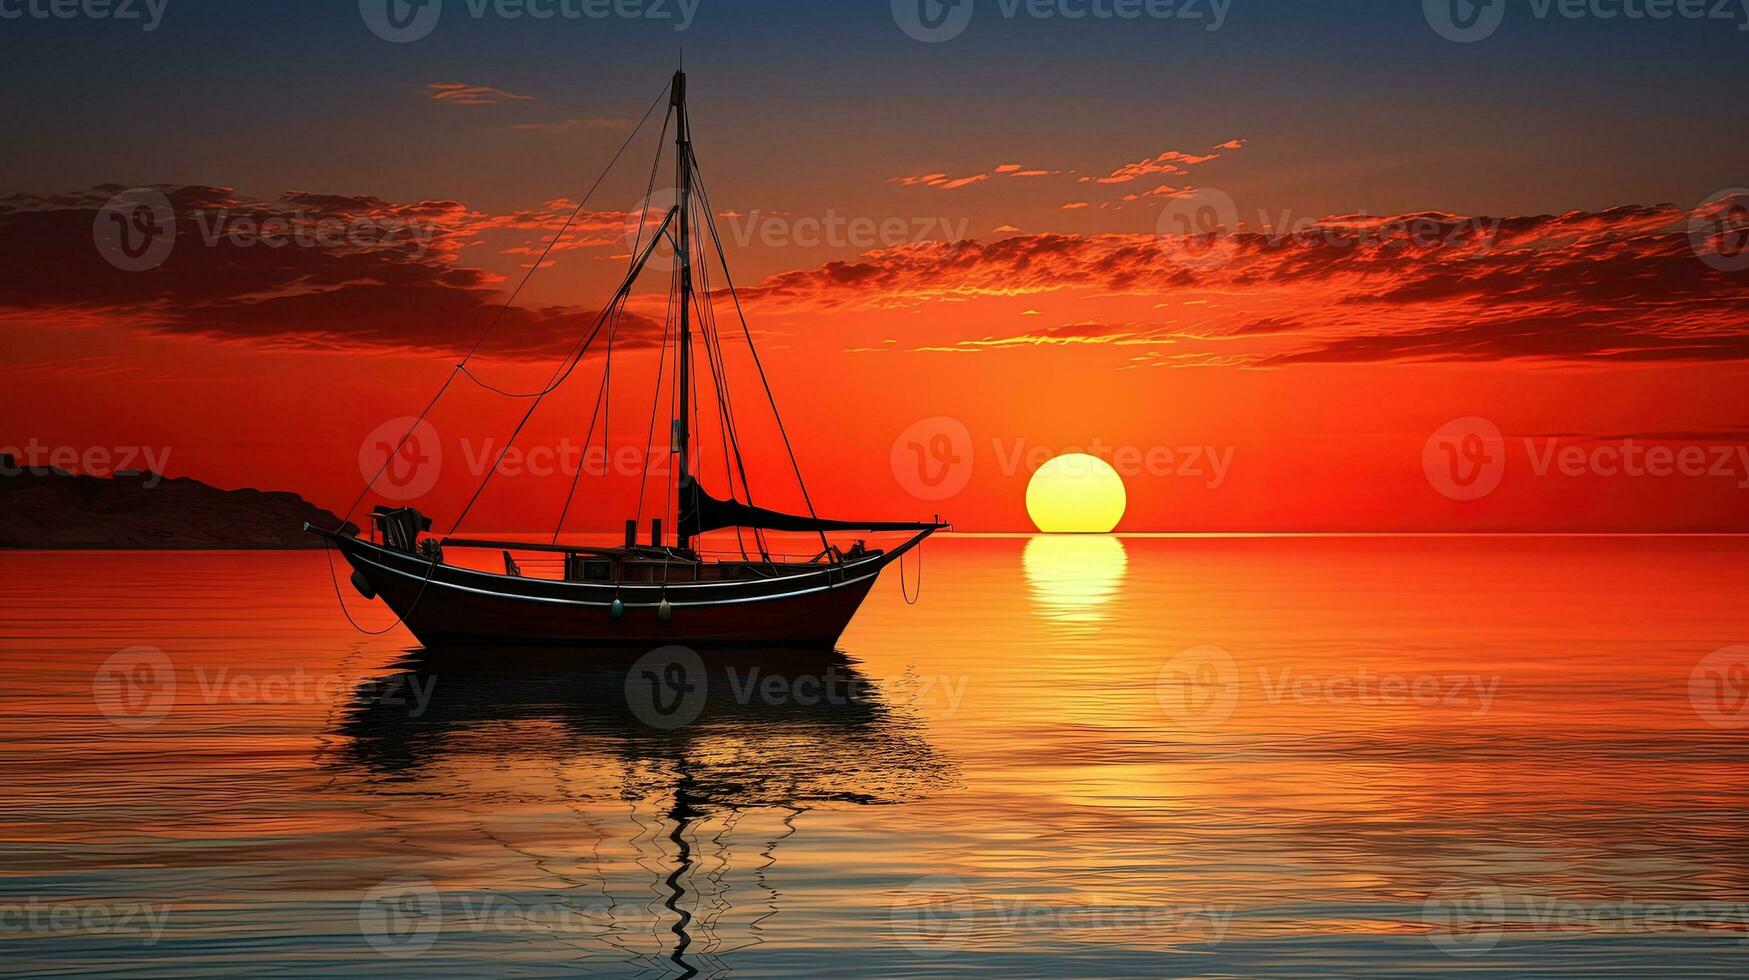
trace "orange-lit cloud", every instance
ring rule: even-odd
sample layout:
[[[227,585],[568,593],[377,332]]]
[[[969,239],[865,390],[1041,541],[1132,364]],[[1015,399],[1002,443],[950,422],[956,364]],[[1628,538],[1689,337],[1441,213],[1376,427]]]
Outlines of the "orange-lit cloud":
[[[1082,177],[1083,182],[1091,181],[1103,184],[1124,183],[1148,176],[1159,175],[1177,175],[1187,173],[1189,168],[1215,160],[1222,155],[1221,151],[1231,151],[1241,149],[1245,144],[1244,140],[1234,139],[1215,147],[1205,154],[1193,154],[1175,150],[1168,150],[1153,157],[1122,166],[1103,177]]]
[[[1056,328],[954,335],[955,318],[940,318],[906,350],[970,352],[1060,345],[1182,346],[1157,358],[1157,363],[1278,365],[1408,360],[1712,361],[1749,359],[1749,281],[1701,262],[1688,235],[1689,213],[1671,206],[1630,206],[1597,212],[1481,219],[1431,212],[1392,216],[1344,215],[1289,229],[1245,229],[1235,234],[1200,238],[1130,234],[1011,234],[993,241],[917,242],[769,276],[742,292],[747,301],[780,310],[892,309],[928,303],[1054,295],[1101,304],[1096,316],[1067,316]],[[571,220],[556,249],[625,248],[626,212],[576,210],[568,199],[503,214],[486,214],[451,201],[398,202],[295,192],[265,202],[213,187],[163,188],[179,216],[176,249],[150,274],[123,272],[103,262],[90,237],[98,211],[117,186],[66,195],[16,196],[0,201],[0,318],[114,322],[148,330],[317,349],[466,347],[503,300],[506,282],[459,259],[489,232],[527,232],[525,240],[499,251],[534,256]],[[534,358],[563,350],[596,314],[588,308],[513,308],[497,352]],[[345,230],[314,247],[274,247],[266,239],[275,226],[281,234]],[[628,318],[626,344],[653,343],[659,324]]]
[[[942,337],[915,349],[970,351],[1043,344],[1200,341],[1212,348],[1244,340],[1244,350],[1184,352],[1198,363],[1284,364],[1397,360],[1749,360],[1749,280],[1701,262],[1688,235],[1689,213],[1672,207],[1624,207],[1598,213],[1474,219],[1434,212],[1393,217],[1341,216],[1285,233],[1250,231],[1210,239],[1141,235],[1022,234],[990,242],[928,243],[870,252],[859,259],[771,276],[750,292],[760,302],[819,309],[908,306],[934,301],[1058,294],[1112,297],[1219,297],[1219,303],[1197,307],[1195,323],[1079,322],[1006,336]]]
[[[948,190],[970,186],[997,177],[1033,177],[1055,175],[1064,171],[1039,168],[1028,168],[1024,164],[1000,164],[992,170],[959,177],[951,177],[945,172],[934,172],[918,175],[892,177],[887,182],[905,186],[922,186]]]
[[[625,129],[634,124],[632,120],[618,117],[593,116],[589,117],[572,117],[552,122],[539,122],[515,124],[509,128],[516,130],[538,132],[558,132],[582,129]]]
[[[300,349],[466,350],[492,320],[505,298],[500,277],[457,263],[462,250],[490,230],[527,230],[543,239],[558,229],[575,206],[564,200],[505,215],[486,215],[449,200],[398,204],[377,199],[292,192],[270,202],[245,198],[224,187],[161,187],[175,213],[175,244],[161,265],[146,272],[123,271],[105,261],[93,242],[93,226],[106,200],[122,188],[105,186],[86,192],[48,197],[16,195],[0,202],[0,320],[103,322],[151,333],[194,335]],[[594,309],[510,307],[486,349],[503,356],[538,357],[564,350],[596,319]],[[624,213],[583,212],[560,248],[623,244]],[[662,325],[627,313],[617,343],[632,347],[654,344]]]
[[[426,89],[433,101],[451,105],[487,105],[510,101],[536,101],[533,96],[517,94],[487,86],[455,82],[427,84]]]

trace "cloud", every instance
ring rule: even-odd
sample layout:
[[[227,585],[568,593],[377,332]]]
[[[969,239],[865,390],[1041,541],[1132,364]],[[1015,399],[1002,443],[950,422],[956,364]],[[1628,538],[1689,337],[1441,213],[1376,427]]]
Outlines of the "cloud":
[[[17,195],[0,200],[0,319],[18,323],[109,324],[160,334],[196,335],[291,349],[358,350],[456,350],[471,346],[505,301],[501,277],[457,263],[461,252],[488,231],[528,231],[539,240],[551,235],[575,206],[563,200],[507,215],[482,214],[454,201],[395,203],[372,197],[292,192],[267,201],[244,197],[227,188],[161,186],[175,213],[174,244],[163,264],[143,272],[123,271],[106,261],[94,242],[93,229],[106,202],[125,188],[103,185],[89,191],[47,196]],[[555,307],[508,309],[484,351],[510,357],[543,357],[565,349],[595,317],[596,310]],[[625,215],[612,212],[586,212],[561,247],[620,243]],[[660,336],[660,324],[628,314],[618,344],[634,347]]]
[[[960,177],[951,177],[945,172],[934,172],[916,175],[889,178],[888,182],[904,186],[923,186],[949,190],[970,186],[997,177],[1033,177],[1059,174],[1063,171],[1037,168],[1028,168],[1021,164],[1000,164],[991,171],[971,174]]]
[[[950,347],[933,346],[914,350],[966,352],[1012,348],[1098,344],[1117,344],[1171,342],[1171,338],[1159,329],[1140,324],[1123,323],[1111,324],[1094,321],[1084,321],[1002,337],[986,336],[975,339],[960,340]]]
[[[1127,194],[1122,199],[1124,203],[1130,203],[1151,197],[1178,197],[1184,195],[1188,189],[1174,187],[1167,184],[1161,184],[1150,190],[1137,194]]]
[[[1578,362],[1616,362],[1749,360],[1749,276],[1719,270],[1698,258],[1688,235],[1690,212],[1666,204],[1554,215],[1473,218],[1432,211],[1394,216],[1339,215],[1282,234],[1260,229],[1210,239],[1128,234],[1019,234],[987,242],[925,243],[870,252],[856,259],[771,276],[747,292],[759,302],[819,309],[907,307],[940,300],[961,301],[1075,291],[1111,301],[1179,296],[1189,324],[1167,315],[1158,323],[1076,324],[1004,337],[945,338],[926,347],[959,351],[1042,344],[1199,341],[1213,355],[1192,362],[1278,365],[1396,361],[1487,361],[1513,359]],[[1214,295],[1219,303],[1192,306]]]
[[[1179,175],[1187,173],[1188,169],[1218,159],[1224,151],[1234,151],[1244,147],[1245,140],[1234,139],[1219,145],[1204,154],[1193,154],[1175,150],[1164,151],[1156,156],[1122,166],[1103,177],[1083,177],[1080,181],[1104,184],[1126,183],[1143,177],[1157,175]]]
[[[512,93],[493,87],[456,82],[427,84],[426,89],[432,101],[452,105],[483,105],[496,104],[507,101],[535,101],[535,97]]]
[[[989,179],[991,174],[981,173],[951,179],[946,173],[932,173],[915,176],[890,178],[889,183],[896,183],[902,186],[925,186],[948,190],[961,188]]]
[[[618,117],[594,116],[592,117],[572,117],[552,122],[539,122],[515,124],[509,128],[520,131],[541,132],[560,132],[581,129],[627,129],[634,123],[630,119]]]

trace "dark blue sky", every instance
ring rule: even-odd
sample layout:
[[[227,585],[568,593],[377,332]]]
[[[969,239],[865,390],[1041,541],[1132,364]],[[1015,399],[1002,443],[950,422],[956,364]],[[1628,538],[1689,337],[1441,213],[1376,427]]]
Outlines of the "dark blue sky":
[[[1314,210],[1534,212],[1665,201],[1689,204],[1720,188],[1745,183],[1749,140],[1740,124],[1749,38],[1740,9],[1734,21],[1537,19],[1530,0],[1508,0],[1506,19],[1490,38],[1465,45],[1440,38],[1417,3],[1233,0],[1220,30],[1209,31],[1209,0],[1190,8],[1201,20],[1005,17],[1000,0],[976,0],[965,32],[945,43],[923,44],[901,32],[888,1],[701,0],[690,28],[676,32],[677,0],[664,0],[668,21],[473,17],[467,0],[449,0],[430,35],[408,44],[388,44],[367,29],[357,0],[168,0],[161,26],[148,34],[135,23],[22,19],[0,21],[10,136],[0,186],[12,191],[59,191],[98,183],[205,182],[269,193],[291,188],[400,197],[467,195],[485,207],[527,203],[529,173],[561,181],[554,165],[574,154],[579,175],[598,165],[610,141],[598,137],[532,149],[475,125],[488,113],[435,113],[419,94],[430,82],[461,81],[537,96],[516,118],[638,114],[686,46],[702,142],[711,137],[719,168],[762,191],[791,183],[825,192],[846,173],[987,167],[993,154],[1057,166],[1085,165],[1089,146],[1118,161],[1240,137],[1250,141],[1246,192],[1274,206]]]

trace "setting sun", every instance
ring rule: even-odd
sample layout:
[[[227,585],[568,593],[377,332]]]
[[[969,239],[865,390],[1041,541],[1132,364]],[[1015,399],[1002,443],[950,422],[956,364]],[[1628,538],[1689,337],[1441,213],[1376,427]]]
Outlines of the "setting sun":
[[[1026,503],[1029,516],[1040,531],[1105,533],[1113,530],[1125,512],[1127,496],[1123,480],[1110,465],[1094,456],[1074,453],[1058,456],[1048,461],[1033,474],[1027,488]]]

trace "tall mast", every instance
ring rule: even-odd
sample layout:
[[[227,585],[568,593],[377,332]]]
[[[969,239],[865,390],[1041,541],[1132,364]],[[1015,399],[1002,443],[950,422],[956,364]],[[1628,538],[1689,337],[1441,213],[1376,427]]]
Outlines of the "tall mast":
[[[671,101],[677,117],[678,218],[675,235],[675,251],[679,260],[680,296],[678,365],[678,408],[673,424],[673,448],[678,455],[676,491],[678,497],[680,483],[689,476],[689,432],[691,396],[690,334],[690,310],[692,294],[692,280],[690,256],[690,206],[692,178],[690,162],[690,138],[685,93],[685,73],[677,69],[672,82]],[[677,546],[684,551],[689,547],[689,535],[676,519]]]

